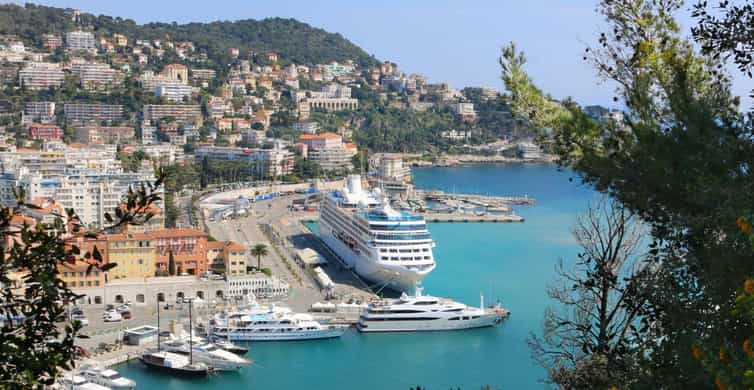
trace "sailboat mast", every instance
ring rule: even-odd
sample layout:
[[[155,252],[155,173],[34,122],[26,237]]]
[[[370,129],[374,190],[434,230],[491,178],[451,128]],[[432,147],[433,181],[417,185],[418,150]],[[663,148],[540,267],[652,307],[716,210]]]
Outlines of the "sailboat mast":
[[[160,302],[158,298],[157,300],[157,333],[158,331],[157,343],[158,353],[160,350]]]
[[[193,352],[192,333],[193,328],[192,323],[192,301],[193,300],[189,299],[189,346],[190,364],[193,364]]]

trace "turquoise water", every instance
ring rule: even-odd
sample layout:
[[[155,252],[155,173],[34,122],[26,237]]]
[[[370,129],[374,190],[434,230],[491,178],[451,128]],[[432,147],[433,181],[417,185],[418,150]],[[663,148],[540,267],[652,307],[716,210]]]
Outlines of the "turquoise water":
[[[557,171],[553,165],[528,164],[524,165],[485,165],[455,168],[423,168],[413,170],[417,188],[502,195],[526,195],[536,198],[537,206],[516,206],[516,212],[527,219],[523,224],[468,224],[432,223],[429,228],[437,244],[435,252],[439,267],[424,280],[425,293],[453,298],[472,305],[479,305],[479,291],[484,291],[487,300],[498,299],[512,312],[511,317],[498,327],[458,332],[362,335],[350,330],[339,340],[279,343],[253,343],[251,355],[257,361],[253,367],[238,373],[223,373],[204,380],[187,381],[147,372],[138,362],[118,367],[123,374],[136,380],[140,389],[361,389],[406,389],[418,385],[433,389],[463,388],[478,389],[485,384],[506,389],[542,388],[543,370],[532,362],[526,341],[531,331],[540,331],[544,308],[550,303],[545,294],[545,287],[554,278],[554,265],[559,258],[573,258],[578,251],[569,233],[577,215],[595,196],[595,192],[579,184],[573,174]]]

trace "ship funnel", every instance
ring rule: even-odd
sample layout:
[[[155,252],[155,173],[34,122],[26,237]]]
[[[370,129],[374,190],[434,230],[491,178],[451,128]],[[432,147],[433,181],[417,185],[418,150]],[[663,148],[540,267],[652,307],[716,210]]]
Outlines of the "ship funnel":
[[[363,192],[362,187],[361,180],[361,176],[359,175],[349,175],[347,179],[347,184],[348,192],[352,194],[360,194]]]

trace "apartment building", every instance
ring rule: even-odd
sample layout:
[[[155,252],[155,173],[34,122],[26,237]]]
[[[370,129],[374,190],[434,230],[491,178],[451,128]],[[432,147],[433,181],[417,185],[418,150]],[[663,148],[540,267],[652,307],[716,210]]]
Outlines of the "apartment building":
[[[110,144],[129,143],[135,139],[135,130],[133,127],[121,126],[84,126],[74,128],[76,142],[89,143],[106,143]]]
[[[460,118],[465,121],[474,121],[477,115],[474,109],[474,103],[462,102],[454,104],[454,111],[456,115]]]
[[[59,126],[52,124],[46,124],[32,123],[28,128],[28,133],[29,139],[36,140],[42,140],[46,141],[55,140],[61,140],[65,132]]]
[[[185,65],[179,64],[168,64],[162,69],[161,75],[169,80],[178,81],[185,84],[189,82],[188,73],[188,69]]]
[[[55,118],[55,102],[43,101],[39,101],[37,102],[26,102],[24,107],[23,122],[27,123],[31,122],[46,123],[53,121]]]
[[[121,72],[111,68],[108,64],[98,63],[88,63],[76,63],[71,65],[71,71],[73,75],[79,77],[80,84],[84,89],[91,90],[105,90],[119,86],[122,81]]]
[[[153,244],[152,237],[147,233],[129,233],[111,234],[105,235],[107,243],[107,248],[108,262],[117,263],[116,267],[112,268],[109,272],[110,279],[137,278],[143,278],[150,277],[155,275],[155,267],[154,262],[156,258],[156,249]]]
[[[118,122],[124,119],[123,114],[123,105],[92,104],[79,103],[64,103],[64,113],[66,121],[70,123],[73,122],[83,123],[90,122]]]
[[[19,71],[19,80],[20,86],[32,90],[39,90],[54,87],[59,87],[64,81],[65,75],[60,65],[55,63],[31,62],[24,68]]]
[[[250,163],[256,168],[256,172],[270,176],[278,176],[290,174],[293,170],[294,161],[294,155],[286,149],[278,147],[271,149],[256,149],[233,147],[201,146],[195,150],[195,159],[200,160],[206,157],[208,160],[221,161],[242,161]]]
[[[217,271],[223,270],[226,275],[231,276],[239,276],[246,275],[247,259],[245,246],[231,241],[214,241],[207,243],[207,261],[212,270]]]
[[[204,81],[208,82],[213,80],[216,76],[216,71],[212,69],[191,69],[191,76],[194,81]]]
[[[199,275],[207,272],[208,268],[207,255],[207,234],[201,230],[191,229],[172,229],[168,230],[155,231],[148,233],[156,250],[155,267],[159,270],[168,270],[169,260],[170,254],[172,253],[178,275],[185,273],[191,275]]]
[[[350,170],[352,167],[352,158],[357,152],[355,145],[351,144],[343,143],[342,136],[334,133],[324,133],[320,134],[302,134],[299,141],[306,146],[307,154],[307,158],[313,162],[317,162],[322,169],[328,171],[339,171]]]
[[[179,123],[192,123],[200,127],[202,123],[202,113],[199,105],[145,105],[143,109],[143,119],[150,121],[155,122],[167,117],[170,117],[174,119]]]
[[[193,87],[189,85],[178,82],[167,82],[163,81],[157,83],[154,91],[156,96],[163,97],[169,102],[178,103],[190,100],[193,93]]]
[[[86,31],[73,31],[66,33],[65,38],[66,45],[69,50],[81,50],[96,51],[96,41],[93,33]]]
[[[63,41],[61,37],[57,35],[51,34],[43,34],[42,37],[43,47],[49,50],[49,51],[53,51],[59,47],[63,45]]]
[[[128,40],[126,36],[122,34],[116,34],[118,33],[114,34],[113,35],[113,42],[116,46],[123,47],[127,46],[128,44]]]

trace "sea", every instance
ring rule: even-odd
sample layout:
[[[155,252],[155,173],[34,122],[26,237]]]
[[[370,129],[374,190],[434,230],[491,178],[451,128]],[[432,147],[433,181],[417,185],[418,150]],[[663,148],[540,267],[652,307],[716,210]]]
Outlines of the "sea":
[[[600,195],[581,183],[577,175],[550,164],[526,164],[490,164],[443,168],[414,168],[413,175],[416,187],[422,189],[440,189],[448,192],[530,197],[536,199],[536,206],[514,206],[515,213],[526,218],[524,223],[430,223],[429,228],[437,246],[434,252],[438,266],[423,282],[425,293],[455,299],[477,307],[482,293],[486,303],[499,302],[512,313],[501,325],[491,328],[451,332],[381,334],[361,334],[351,329],[340,339],[315,341],[250,344],[250,354],[256,364],[239,372],[224,372],[205,379],[181,379],[148,371],[136,361],[116,367],[123,375],[136,380],[138,389],[324,389],[345,390],[410,389],[419,386],[424,389],[479,389],[488,385],[492,389],[543,389],[544,370],[533,361],[527,341],[531,334],[541,332],[544,311],[548,306],[558,309],[546,294],[547,286],[555,281],[555,266],[559,260],[572,261],[579,252],[570,232],[579,214]]]

